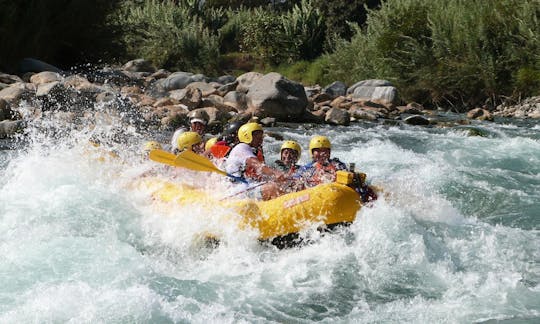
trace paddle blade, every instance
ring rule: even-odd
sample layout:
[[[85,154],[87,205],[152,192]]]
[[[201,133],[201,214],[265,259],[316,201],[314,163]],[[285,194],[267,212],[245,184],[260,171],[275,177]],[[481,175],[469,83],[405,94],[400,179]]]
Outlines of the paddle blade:
[[[157,149],[155,149],[150,151],[149,156],[150,159],[157,162],[170,165],[172,166],[176,166],[175,161],[176,157],[177,156],[172,153],[163,150]]]
[[[218,173],[223,175],[227,175],[226,173],[218,168],[208,159],[189,150],[185,150],[175,157],[175,165],[198,171],[213,172]]]

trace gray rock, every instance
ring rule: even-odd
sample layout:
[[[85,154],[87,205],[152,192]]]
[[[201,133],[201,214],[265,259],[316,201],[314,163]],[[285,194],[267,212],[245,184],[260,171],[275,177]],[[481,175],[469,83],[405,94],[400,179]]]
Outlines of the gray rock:
[[[150,61],[140,58],[141,59],[137,59],[127,62],[122,68],[123,70],[131,72],[146,72],[153,73],[157,70],[156,69],[152,64]]]
[[[424,116],[418,115],[413,115],[405,118],[402,120],[407,124],[413,125],[424,126],[429,125],[430,123],[429,119],[425,118]]]
[[[309,123],[321,124],[324,123],[325,119],[325,114],[322,110],[320,111],[312,112],[308,111],[304,111],[304,112],[300,119],[302,122]]]
[[[197,108],[201,104],[202,98],[202,94],[201,90],[197,88],[193,88],[189,89],[185,88],[187,89],[175,90],[171,91],[169,94],[170,97],[178,101],[186,106],[190,110]]]
[[[393,86],[390,82],[386,80],[374,79],[369,79],[367,80],[359,81],[347,89],[346,94],[348,95],[354,93],[355,89],[361,86],[364,87],[380,87]]]
[[[321,87],[317,85],[313,86],[310,86],[304,87],[304,91],[305,91],[307,97],[311,97],[315,96],[321,92]]]
[[[2,73],[0,71],[0,83],[11,84],[18,82],[23,82],[23,80],[19,77],[15,75],[13,75]]]
[[[323,88],[322,92],[329,95],[334,98],[340,96],[345,96],[347,91],[347,85],[344,83],[340,81],[336,81]]]
[[[481,108],[477,108],[470,110],[467,114],[467,118],[480,120],[493,121],[493,116],[488,110]]]
[[[8,102],[3,99],[0,99],[0,121],[6,120],[7,119],[11,119],[13,113],[11,110],[11,108]]]
[[[203,98],[213,94],[217,92],[216,88],[212,85],[208,83],[204,82],[197,81],[191,83],[186,86],[186,89],[192,89],[196,88],[200,90],[202,94]]]
[[[260,123],[263,125],[267,127],[274,127],[276,123],[276,118],[270,117],[266,117],[262,119],[261,118]]]
[[[59,73],[63,75],[64,71],[54,66],[39,60],[31,58],[26,58],[22,60],[21,60],[19,64],[19,69],[21,73],[34,72],[38,72],[49,71]]]
[[[201,74],[196,74],[191,77],[191,78],[193,82],[207,82],[209,81],[207,77],[205,75]]]
[[[0,98],[5,100],[12,105],[16,105],[21,99],[27,99],[31,97],[32,91],[23,83],[15,83],[4,89],[0,90]]]
[[[62,93],[65,92],[66,88],[62,83],[58,81],[54,81],[54,82],[39,84],[36,91],[36,96],[39,97],[53,95],[57,95]]]
[[[249,88],[246,98],[247,99],[248,111],[261,118],[268,117],[274,117],[285,120],[299,118],[304,112],[308,103],[307,97],[305,93],[304,88],[300,83],[294,82],[287,79],[278,73],[272,72],[255,81]]]
[[[58,82],[63,81],[63,78],[59,73],[47,71],[37,73],[31,76],[30,78],[30,82],[37,85],[53,82],[58,81]]]
[[[246,73],[241,75],[237,78],[238,84],[236,91],[246,93],[248,92],[250,86],[256,81],[262,78],[263,74],[256,72],[248,72]]]
[[[193,78],[192,80],[193,73],[185,72],[175,72],[166,78],[162,79],[157,82],[165,91],[168,91],[180,89],[184,89],[190,83],[194,82]]]
[[[348,111],[346,110],[341,109],[337,108],[330,108],[326,113],[325,122],[329,124],[338,125],[349,125],[350,121],[350,115]]]
[[[24,125],[23,121],[19,120],[11,121],[13,120],[2,120],[4,121],[0,121],[0,138],[5,138],[10,137],[15,134],[20,130],[23,129]]]
[[[234,91],[238,85],[238,83],[237,81],[233,81],[233,82],[225,84],[218,88],[218,91],[219,93],[224,95],[229,92]]]
[[[367,110],[363,109],[360,107],[352,107],[349,111],[350,115],[354,118],[358,120],[358,119],[365,120],[374,121],[380,118],[384,118],[385,117],[382,113],[372,110]]]
[[[231,91],[226,94],[223,98],[224,100],[224,104],[231,106],[235,108],[239,111],[244,111],[247,109],[247,105],[246,94],[242,92],[235,91]]]
[[[399,101],[398,93],[396,88],[392,86],[379,86],[375,87],[369,86],[357,86],[352,94],[352,98],[360,100],[374,100],[379,101],[390,104],[397,104]]]
[[[224,75],[219,77],[215,80],[219,83],[224,85],[236,82],[236,77],[231,75]]]

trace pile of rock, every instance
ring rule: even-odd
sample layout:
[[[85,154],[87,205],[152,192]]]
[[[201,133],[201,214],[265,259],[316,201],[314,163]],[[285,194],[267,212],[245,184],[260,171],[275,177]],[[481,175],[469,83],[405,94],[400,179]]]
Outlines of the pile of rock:
[[[45,112],[63,113],[66,121],[76,122],[79,117],[95,114],[117,114],[128,117],[141,128],[156,130],[173,129],[186,122],[189,111],[203,109],[209,114],[211,125],[220,125],[231,120],[245,120],[255,116],[268,125],[277,122],[324,123],[335,125],[346,125],[359,120],[397,120],[416,125],[431,125],[437,123],[421,105],[414,103],[402,105],[396,88],[387,80],[365,80],[348,87],[344,83],[337,81],[323,88],[319,86],[306,87],[277,73],[262,74],[255,72],[248,72],[237,77],[226,75],[216,78],[210,78],[203,75],[186,72],[171,72],[164,70],[156,70],[147,60],[139,59],[127,63],[119,69],[105,68],[88,72],[66,73],[57,70],[26,73],[22,77],[0,73],[0,137],[9,136],[25,125],[21,121],[39,117]],[[33,64],[38,67],[51,66],[45,64]],[[473,113],[469,118],[479,118]]]
[[[536,96],[527,98],[516,104],[509,104],[507,103],[497,106],[493,114],[493,115],[501,117],[526,118],[540,119],[540,96]]]

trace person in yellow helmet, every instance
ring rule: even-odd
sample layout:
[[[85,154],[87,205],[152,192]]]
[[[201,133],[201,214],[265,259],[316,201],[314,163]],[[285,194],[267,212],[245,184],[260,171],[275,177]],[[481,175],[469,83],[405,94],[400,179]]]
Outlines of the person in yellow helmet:
[[[205,152],[210,150],[212,146],[213,146],[218,142],[218,138],[216,137],[214,137],[205,142],[204,150],[205,148]]]
[[[280,159],[275,161],[275,163],[279,169],[289,174],[295,173],[300,167],[297,163],[301,155],[301,149],[300,145],[296,142],[291,140],[286,140],[282,145],[280,149]]]
[[[177,142],[177,146],[179,151],[190,150],[198,154],[204,153],[204,143],[201,136],[197,132],[193,132],[185,132],[181,134],[178,138]]]
[[[315,136],[311,138],[309,145],[309,151],[312,161],[308,164],[302,167],[297,173],[295,177],[300,177],[304,179],[308,187],[314,186],[323,183],[333,182],[336,178],[336,172],[339,170],[345,170],[347,169],[346,165],[337,158],[331,159],[331,144],[329,139],[325,136]]]
[[[152,141],[148,141],[143,144],[142,150],[143,158],[146,159],[150,156],[149,155],[150,151],[158,149],[162,149],[162,145],[158,142],[153,140]]]
[[[247,192],[251,198],[261,198],[265,200],[272,199],[284,193],[274,181],[281,181],[285,179],[285,174],[266,165],[261,148],[262,146],[264,133],[261,125],[253,122],[242,125],[238,130],[238,135],[239,143],[233,147],[225,163],[225,171],[228,173],[237,177],[242,177],[251,182],[251,187],[256,189]],[[257,186],[252,186],[254,182]]]
[[[148,153],[153,150],[158,149],[162,149],[162,145],[159,142],[155,141],[148,141],[144,143],[143,147],[143,151],[146,153]]]
[[[201,137],[204,142],[204,135],[206,131],[207,125],[209,121],[209,116],[204,108],[200,108],[191,111],[188,115],[189,121],[189,129],[182,127],[177,129],[174,133],[172,137],[171,144],[171,149],[174,153],[178,150],[177,143],[178,143],[178,139],[184,132],[189,131],[198,133]]]

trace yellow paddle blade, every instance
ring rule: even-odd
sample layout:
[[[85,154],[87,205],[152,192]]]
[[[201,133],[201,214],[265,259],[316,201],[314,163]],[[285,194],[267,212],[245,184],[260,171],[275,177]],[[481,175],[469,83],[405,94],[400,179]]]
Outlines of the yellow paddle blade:
[[[177,156],[172,153],[163,150],[157,149],[155,149],[150,151],[149,156],[150,159],[157,162],[170,165],[172,166],[176,166],[175,161],[176,157]]]
[[[198,171],[213,172],[218,173],[223,175],[227,175],[227,173],[223,171],[218,168],[208,159],[189,150],[186,150],[177,155],[175,161],[175,165]]]
[[[165,164],[177,167],[182,167],[196,171],[213,172],[230,177],[235,180],[241,182],[246,183],[248,182],[244,178],[231,175],[217,168],[210,160],[191,151],[185,151],[176,156],[169,152],[160,149],[156,149],[149,152],[149,158],[154,161]]]

